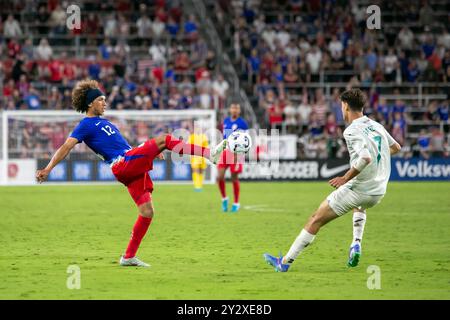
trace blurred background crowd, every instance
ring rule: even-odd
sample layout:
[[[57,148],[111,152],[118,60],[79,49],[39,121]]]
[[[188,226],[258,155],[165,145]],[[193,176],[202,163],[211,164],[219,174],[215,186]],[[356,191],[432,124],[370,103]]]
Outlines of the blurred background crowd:
[[[340,109],[339,94],[346,89],[358,86],[367,92],[368,102],[365,113],[388,127],[394,138],[404,146],[402,157],[448,157],[450,153],[449,140],[450,38],[450,2],[443,0],[393,1],[286,0],[271,1],[251,0],[204,0],[207,12],[220,38],[221,48],[211,46],[195,11],[187,10],[188,2],[176,0],[120,1],[78,1],[82,14],[80,27],[71,30],[66,26],[68,2],[59,0],[40,1],[36,0],[10,1],[0,0],[0,110],[58,110],[71,109],[71,91],[75,82],[88,77],[99,81],[107,94],[108,108],[113,110],[196,109],[217,110],[219,121],[225,116],[234,83],[226,79],[219,64],[224,55],[229,56],[241,88],[245,90],[256,120],[253,126],[279,129],[282,134],[297,135],[298,158],[333,158],[347,156],[342,132],[345,127]],[[64,127],[18,122],[14,143],[23,157],[37,148],[52,151],[68,133]],[[381,29],[368,30],[366,8],[371,4],[378,4],[382,14]],[[148,123],[145,135],[154,135],[158,126]]]

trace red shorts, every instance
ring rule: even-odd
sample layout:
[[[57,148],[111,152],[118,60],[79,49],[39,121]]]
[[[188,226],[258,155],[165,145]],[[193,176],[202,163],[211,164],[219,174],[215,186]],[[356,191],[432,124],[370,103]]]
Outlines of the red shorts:
[[[225,169],[230,168],[230,172],[238,174],[242,173],[243,169],[243,164],[245,160],[245,156],[241,155],[237,155],[232,152],[231,151],[226,149],[223,152],[217,166],[219,170],[220,169]]]
[[[153,167],[153,161],[160,151],[155,142],[154,139],[150,139],[141,145],[125,153],[122,160],[114,164],[112,168],[112,171],[118,181],[127,186],[129,192],[134,201],[138,206],[151,200],[150,194],[153,190],[153,183],[148,173]]]

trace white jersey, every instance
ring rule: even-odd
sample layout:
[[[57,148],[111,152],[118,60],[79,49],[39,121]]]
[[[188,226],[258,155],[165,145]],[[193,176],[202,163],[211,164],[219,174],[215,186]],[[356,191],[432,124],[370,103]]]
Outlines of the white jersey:
[[[353,167],[359,156],[359,154],[364,148],[368,150],[371,156],[372,160],[357,176],[345,184],[345,186],[358,193],[369,195],[383,195],[385,194],[391,170],[391,164],[390,147],[396,142],[382,125],[377,122],[369,119],[366,115],[353,121],[344,131],[344,135],[350,156],[350,166]]]

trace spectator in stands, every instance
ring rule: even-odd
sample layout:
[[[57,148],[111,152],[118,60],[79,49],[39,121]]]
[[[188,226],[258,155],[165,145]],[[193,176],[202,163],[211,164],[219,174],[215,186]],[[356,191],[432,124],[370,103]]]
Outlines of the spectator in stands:
[[[53,55],[53,51],[48,42],[47,38],[42,38],[40,41],[40,42],[36,49],[36,58],[39,59],[48,61]]]
[[[290,62],[287,66],[287,68],[286,72],[283,77],[283,81],[288,84],[297,84],[299,79],[298,73],[296,72],[295,65],[291,63]]]
[[[299,123],[304,126],[308,126],[310,118],[311,112],[312,114],[312,109],[311,105],[308,101],[308,95],[306,89],[307,88],[304,88],[301,102],[297,109],[297,113],[299,118]]]
[[[389,48],[387,54],[384,58],[384,73],[386,81],[390,82],[395,81],[396,77],[396,72],[398,61],[398,59],[394,52],[393,48]]]
[[[437,111],[437,101],[434,100],[430,102],[427,108],[427,110],[423,115],[423,120],[427,122],[429,124],[436,123],[439,121],[439,117],[436,111]]]
[[[205,60],[206,68],[211,72],[215,70],[216,69],[217,61],[216,55],[214,51],[213,50],[209,50],[208,49],[206,58]]]
[[[152,35],[157,39],[159,39],[162,35],[166,27],[165,23],[161,18],[161,17],[156,16],[155,19],[151,25],[151,27]]]
[[[337,125],[335,117],[333,113],[328,113],[326,122],[324,128],[325,134],[329,137],[337,137],[340,132],[339,129],[338,125]]]
[[[189,48],[191,53],[190,55],[191,67],[194,69],[204,66],[206,58],[208,54],[208,47],[206,43],[203,39],[199,39],[199,40],[195,42],[190,44]]]
[[[312,74],[316,74],[320,71],[320,67],[322,59],[322,54],[319,48],[315,45],[311,49],[306,55],[306,62]]]
[[[33,60],[34,58],[34,47],[31,38],[27,38],[24,43],[24,44],[21,49],[21,54],[23,54],[27,60]]]
[[[425,40],[421,47],[423,52],[425,55],[425,59],[428,59],[432,54],[435,49],[436,46],[432,35],[431,34],[427,34],[425,38]]]
[[[198,26],[194,15],[191,14],[185,22],[184,25],[184,33],[188,40],[192,42],[196,41],[198,38]]]
[[[166,46],[159,42],[159,40],[155,39],[152,43],[149,49],[149,53],[154,63],[164,65],[166,62],[166,57],[167,51]]]
[[[118,26],[117,30],[118,34],[116,36],[120,37],[119,38],[119,40],[123,39],[125,42],[126,40],[130,34],[130,24],[127,18],[124,14],[119,14],[118,17]]]
[[[415,60],[411,60],[409,64],[408,65],[406,76],[406,80],[409,82],[416,82],[417,78],[419,77],[420,73],[419,69]]]
[[[95,45],[97,44],[95,38],[99,33],[100,31],[100,25],[99,21],[100,21],[99,17],[94,13],[90,12],[92,13],[89,13],[85,23],[84,32],[87,36],[87,44],[90,45]]]
[[[450,50],[450,34],[447,28],[448,28],[448,26],[442,28],[442,33],[439,35],[438,36],[437,41],[438,45],[442,45],[446,50]]]
[[[339,125],[343,125],[344,121],[342,113],[340,96],[340,92],[338,88],[334,88],[332,94],[332,96],[330,102],[329,109],[333,114],[337,124]]]
[[[190,62],[189,57],[186,51],[184,51],[181,49],[180,48],[175,58],[175,64],[174,64],[176,72],[177,71],[185,71],[189,69],[190,67]]]
[[[400,48],[406,52],[408,57],[413,49],[414,43],[414,34],[408,26],[404,26],[400,31],[398,34],[398,44]]]
[[[11,78],[15,81],[13,82],[18,82],[21,76],[27,73],[27,71],[25,67],[25,64],[23,55],[18,55],[17,59],[15,59],[13,63],[13,67],[11,73]]]
[[[89,57],[89,60],[90,62],[88,66],[88,74],[90,78],[96,80],[100,80],[101,68],[101,66],[99,62],[96,58],[97,57],[93,55]]]
[[[152,22],[148,16],[144,11],[136,22],[137,34],[140,39],[149,39],[152,33]]]
[[[22,74],[16,86],[16,87],[19,92],[20,96],[24,97],[25,96],[29,93],[30,88],[30,84],[25,74]]]
[[[169,34],[169,35],[173,37],[173,38],[177,36],[179,31],[180,27],[179,23],[171,16],[169,16],[168,21],[166,25],[166,30]]]
[[[365,56],[365,62],[367,66],[371,71],[372,72],[374,72],[377,66],[378,60],[377,54],[374,51],[372,47],[369,47]]]
[[[289,134],[294,134],[298,133],[298,128],[299,128],[298,124],[297,115],[297,111],[293,104],[291,100],[286,100],[285,106],[283,110],[284,125],[286,126],[287,132]]]
[[[58,90],[57,87],[53,86],[51,89],[51,92],[47,99],[47,108],[51,109],[52,110],[62,109],[62,98],[61,94]]]
[[[376,111],[378,115],[377,117],[377,121],[378,121],[384,125],[386,125],[390,124],[390,111],[391,107],[387,104],[387,102],[385,98],[381,97],[378,103],[375,108]]]
[[[212,86],[213,94],[215,98],[215,104],[214,102],[215,107],[221,110],[224,108],[229,88],[229,84],[228,83],[224,78],[222,74],[218,74],[216,78],[217,79],[213,81]]]
[[[48,33],[48,26],[49,14],[47,10],[47,8],[45,4],[40,4],[42,5],[39,5],[38,13],[35,17],[35,23],[37,24],[37,28],[38,35],[47,35]]]
[[[310,119],[308,127],[310,133],[312,137],[314,137],[321,136],[323,133],[324,127],[322,123],[319,120],[316,113],[312,112],[310,116]]]
[[[315,102],[313,105],[312,110],[316,117],[317,121],[323,125],[325,124],[328,111],[328,106],[327,106],[325,97],[321,89],[316,89],[315,94]]]
[[[419,21],[420,25],[424,26],[428,26],[432,24],[434,17],[434,12],[432,8],[427,1],[425,3],[421,8],[419,12]]]
[[[449,122],[449,100],[446,100],[440,104],[437,110],[437,112],[439,116],[439,120],[444,122],[447,123]]]
[[[431,129],[430,148],[431,156],[434,157],[443,157],[444,155],[444,151],[445,137],[443,132],[437,127],[432,127]]]
[[[342,42],[338,40],[337,36],[335,35],[333,35],[331,40],[328,46],[328,50],[330,51],[332,60],[335,61],[340,61],[342,58],[344,48]]]
[[[130,47],[127,43],[125,39],[119,39],[117,42],[116,46],[114,48],[114,52],[116,59],[122,62],[123,62],[128,58],[130,51]]]
[[[62,8],[60,4],[58,4],[54,10],[51,13],[49,17],[48,24],[51,26],[51,30],[50,34],[53,35],[62,35],[66,33],[66,13],[64,9]]]
[[[267,110],[267,115],[270,129],[271,128],[280,130],[283,122],[283,111],[284,101],[280,100],[279,101],[274,103],[269,106]]]
[[[104,25],[103,29],[104,33],[104,36],[107,38],[115,37],[117,36],[118,28],[118,22],[116,18],[115,13],[110,13],[112,14],[107,15],[106,19],[103,25]]]
[[[6,38],[17,38],[22,37],[23,33],[18,21],[16,20],[12,14],[9,14],[3,26],[3,36]]]
[[[256,28],[256,32],[259,34],[261,34],[265,28],[266,26],[265,18],[266,20],[266,18],[264,14],[260,14],[257,19],[256,18],[253,22],[254,27]]]
[[[111,45],[110,39],[109,38],[105,38],[103,41],[103,42],[99,47],[99,54],[102,60],[108,60],[110,59],[113,52],[113,48]]]
[[[405,137],[406,133],[406,122],[401,113],[399,112],[395,112],[394,114],[394,118],[391,132],[392,136],[396,141],[402,145],[404,144]]]
[[[21,51],[21,47],[17,39],[11,39],[8,41],[7,48],[9,58],[14,59],[19,55]]]
[[[36,89],[32,87],[30,87],[30,90],[28,94],[24,98],[24,102],[25,102],[28,109],[33,110],[41,109],[41,103],[39,95]]]

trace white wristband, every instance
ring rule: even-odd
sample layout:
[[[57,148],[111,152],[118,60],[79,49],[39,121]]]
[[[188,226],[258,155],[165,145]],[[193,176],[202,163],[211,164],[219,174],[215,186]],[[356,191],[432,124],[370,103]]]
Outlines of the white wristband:
[[[370,163],[366,161],[364,157],[359,157],[355,163],[354,166],[354,168],[360,172]]]

